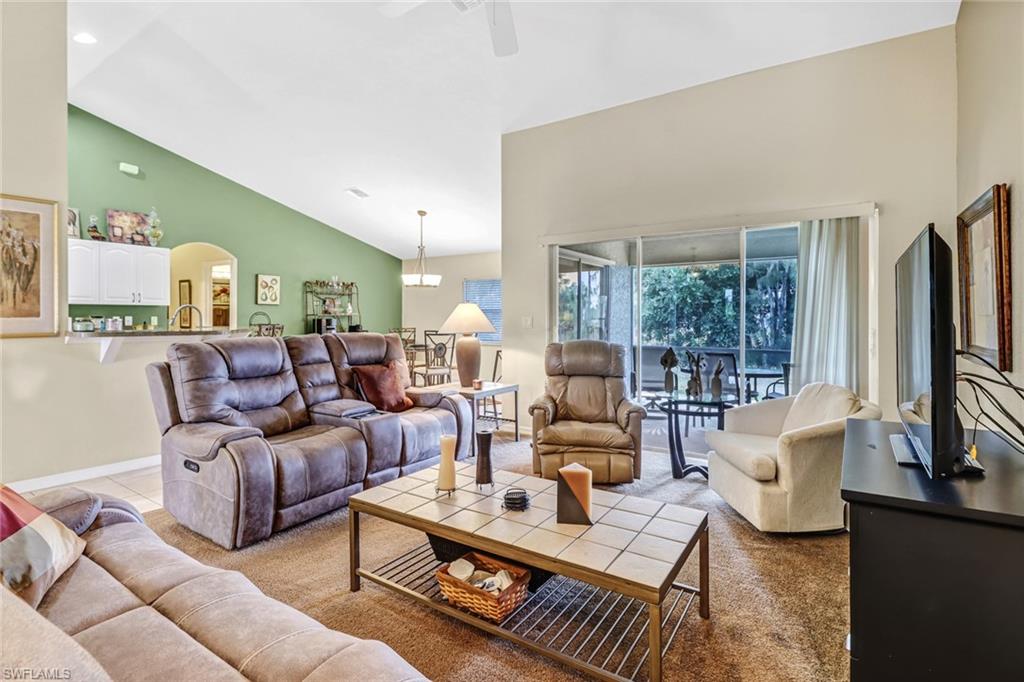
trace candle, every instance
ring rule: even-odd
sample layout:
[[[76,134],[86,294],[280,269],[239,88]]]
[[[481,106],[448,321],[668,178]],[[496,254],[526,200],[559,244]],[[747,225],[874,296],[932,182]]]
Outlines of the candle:
[[[578,463],[574,463],[563,467],[558,470],[557,500],[557,522],[562,523],[591,524],[592,471]]]
[[[457,442],[457,435],[441,435],[440,442],[441,454],[439,468],[437,488],[438,491],[452,491],[456,489],[455,472],[455,454]]]

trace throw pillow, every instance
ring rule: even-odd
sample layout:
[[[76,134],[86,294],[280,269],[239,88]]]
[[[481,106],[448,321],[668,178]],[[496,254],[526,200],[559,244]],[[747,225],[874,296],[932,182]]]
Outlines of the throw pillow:
[[[82,555],[86,542],[64,525],[25,500],[22,496],[6,486],[0,486],[0,572],[3,584],[19,596],[33,608],[37,607],[47,591],[57,580]]]
[[[367,365],[353,367],[359,381],[360,388],[366,400],[380,410],[388,412],[400,412],[408,409],[413,406],[412,400],[406,396],[401,380],[400,372],[394,361],[383,365]]]

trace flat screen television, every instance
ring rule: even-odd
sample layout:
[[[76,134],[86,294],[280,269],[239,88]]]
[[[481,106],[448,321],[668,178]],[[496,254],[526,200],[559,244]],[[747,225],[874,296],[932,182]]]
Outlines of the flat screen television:
[[[900,257],[896,265],[897,387],[899,412],[913,454],[933,479],[959,474],[963,468],[963,430],[956,408],[955,345],[955,329],[952,306],[953,296],[952,251],[936,232],[933,224],[929,224]]]

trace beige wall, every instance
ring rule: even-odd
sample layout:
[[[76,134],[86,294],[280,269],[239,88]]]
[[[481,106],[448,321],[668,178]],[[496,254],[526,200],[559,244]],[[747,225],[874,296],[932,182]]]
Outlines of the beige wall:
[[[542,357],[548,334],[549,259],[539,242],[543,235],[675,223],[697,227],[702,219],[721,224],[723,216],[761,215],[864,201],[879,204],[879,302],[880,400],[891,415],[895,407],[894,263],[899,254],[928,222],[935,222],[943,236],[952,241],[955,212],[955,74],[954,29],[949,27],[751,73],[536,128],[503,136],[502,202],[505,339],[505,373],[523,384],[523,405],[543,388]]]
[[[145,380],[144,365],[163,358],[167,343],[151,342],[127,344],[113,365],[98,364],[98,345],[65,345],[62,336],[36,339],[3,339],[0,343],[0,481],[18,481],[154,455],[159,452],[159,435]],[[63,209],[67,195],[66,4],[62,2],[10,3],[0,3],[2,86],[0,134],[2,165],[0,188],[2,192],[59,200]],[[61,231],[60,310],[66,311],[65,242]],[[62,311],[60,321],[63,333],[66,322]]]
[[[467,279],[488,279],[501,278],[501,252],[487,252],[474,254],[427,258],[427,269],[430,274],[442,274],[442,283],[437,289],[403,288],[403,327],[416,327],[418,340],[422,342],[424,329],[438,329],[455,307],[463,301],[463,281]],[[482,349],[481,374],[483,379],[490,379],[493,371],[495,353],[501,346],[486,343]],[[410,273],[416,270],[416,259],[403,260],[403,272]]]
[[[962,210],[993,184],[1006,183],[1010,185],[1013,312],[1013,379],[1019,386],[1024,384],[1024,240],[1024,97],[1024,3],[995,3],[965,2],[961,6],[956,26],[957,88],[957,209]],[[1019,415],[1024,414],[1024,400],[1007,390],[1000,392],[1007,405]],[[960,361],[963,369],[982,371],[976,364]]]

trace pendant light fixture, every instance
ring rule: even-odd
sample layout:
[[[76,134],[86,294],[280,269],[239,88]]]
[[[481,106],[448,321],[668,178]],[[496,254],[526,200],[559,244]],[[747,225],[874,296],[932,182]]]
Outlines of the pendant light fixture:
[[[425,249],[423,241],[423,219],[426,215],[426,211],[420,210],[417,212],[420,218],[420,238],[416,263],[416,268],[414,272],[401,275],[403,285],[407,287],[421,287],[436,288],[441,284],[442,275],[430,274],[426,274],[425,255]]]

